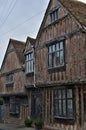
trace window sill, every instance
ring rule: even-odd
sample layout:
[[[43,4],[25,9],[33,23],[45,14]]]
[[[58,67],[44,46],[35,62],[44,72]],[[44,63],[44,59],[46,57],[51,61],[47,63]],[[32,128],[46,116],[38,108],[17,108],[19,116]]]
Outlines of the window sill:
[[[20,113],[13,112],[9,112],[10,116],[14,117],[15,118],[19,118]]]
[[[69,120],[74,120],[74,117],[66,117],[54,116],[54,118],[62,119]]]
[[[19,115],[19,113],[14,112],[10,112],[11,115]]]
[[[56,122],[66,124],[70,124],[71,125],[75,123],[75,118],[73,117],[66,117],[54,116],[55,123]]]
[[[29,72],[25,74],[27,75],[25,76],[34,76],[34,72]]]
[[[56,67],[49,67],[48,70],[50,72],[56,71],[54,72],[59,71],[57,72],[62,71],[60,72],[65,71],[66,71],[66,67],[63,63],[63,65],[60,65]]]
[[[14,82],[8,82],[7,84],[6,82],[6,87],[13,87]]]

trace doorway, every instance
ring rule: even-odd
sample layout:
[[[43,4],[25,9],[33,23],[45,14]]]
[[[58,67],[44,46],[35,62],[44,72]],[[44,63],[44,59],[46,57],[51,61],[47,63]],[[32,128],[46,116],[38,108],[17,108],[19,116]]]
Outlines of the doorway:
[[[32,99],[31,103],[32,101],[31,106],[31,115],[32,119],[42,119],[42,93],[38,92],[34,91],[36,92],[32,92]]]

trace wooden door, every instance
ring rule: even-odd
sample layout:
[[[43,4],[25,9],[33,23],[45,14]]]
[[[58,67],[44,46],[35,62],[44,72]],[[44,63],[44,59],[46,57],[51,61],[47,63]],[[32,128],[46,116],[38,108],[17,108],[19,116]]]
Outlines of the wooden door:
[[[31,108],[31,117],[34,119],[42,119],[42,94],[38,92],[33,92],[32,95],[32,99],[31,103],[32,101],[31,105],[32,103]]]

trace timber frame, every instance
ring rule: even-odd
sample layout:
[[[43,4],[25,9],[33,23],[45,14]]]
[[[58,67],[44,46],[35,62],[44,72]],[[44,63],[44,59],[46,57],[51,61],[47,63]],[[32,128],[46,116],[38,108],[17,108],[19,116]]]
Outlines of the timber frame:
[[[23,59],[21,57],[18,52],[17,48],[18,46],[15,47],[15,43],[12,43],[12,46],[9,45],[3,63],[1,68],[0,79],[2,86],[0,92],[1,97],[8,97],[12,95],[16,97],[20,96],[20,100],[26,103],[21,105],[21,114],[17,118],[21,117],[21,120],[16,120],[19,122],[23,122],[25,117],[27,116],[33,119],[33,120],[37,119],[41,119],[43,122],[43,129],[48,130],[85,130],[86,128],[86,17],[85,19],[86,13],[86,4],[75,0],[50,0],[47,8],[41,25],[38,32],[36,39],[30,38],[32,37],[27,37],[25,45],[21,47]],[[12,91],[12,87],[8,90],[4,87],[5,77],[10,72],[14,73],[17,79],[19,76],[21,80],[19,83],[17,80],[14,82],[16,91]],[[5,67],[8,63],[6,60],[8,56],[14,56],[15,60],[17,54],[17,66],[13,67],[13,62],[9,59],[13,68]],[[15,115],[14,118],[9,117],[9,122],[15,118]],[[17,52],[13,55],[14,50]],[[18,89],[18,83],[20,84]],[[22,91],[20,90],[22,85]],[[25,100],[23,101],[23,96]],[[50,62],[51,68],[49,65]]]

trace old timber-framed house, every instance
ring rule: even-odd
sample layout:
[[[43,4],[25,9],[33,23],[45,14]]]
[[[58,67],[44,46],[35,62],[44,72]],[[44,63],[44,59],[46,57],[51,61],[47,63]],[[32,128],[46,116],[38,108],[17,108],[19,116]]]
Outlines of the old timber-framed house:
[[[14,40],[11,40],[8,47],[1,69],[0,80],[1,89],[0,87],[1,95],[5,101],[6,106],[5,108],[7,113],[5,113],[6,117],[5,118],[5,122],[15,122],[15,117],[17,122],[23,122],[25,117],[28,116],[34,120],[39,118],[42,119],[45,130],[86,130],[86,4],[83,3],[76,0],[50,0],[49,4],[48,6],[43,20],[38,33],[36,39],[28,37],[26,41],[25,47],[23,46],[21,47],[22,53],[23,51],[21,58],[17,58],[20,56],[17,53],[18,46],[15,47],[13,43]],[[12,107],[13,100],[17,99],[17,97],[20,102],[16,102],[18,106],[14,108],[16,108],[17,112],[10,111]],[[13,74],[15,82],[8,83],[5,81],[13,78],[9,77],[5,78],[11,74]],[[23,69],[25,63],[25,72]]]
[[[75,0],[50,0],[49,4],[47,9],[42,23],[37,36],[35,44],[35,50],[33,47],[34,55],[35,53],[34,58],[31,59],[35,59],[34,66],[34,72],[30,71],[30,73],[26,74],[28,78],[33,75],[33,78],[34,82],[25,86],[28,91],[29,101],[29,116],[33,119],[41,118],[43,121],[44,125],[44,129],[49,130],[84,130],[86,129],[86,4],[80,2]],[[26,54],[26,58],[27,60],[27,55]],[[26,62],[26,67],[27,65],[27,61]]]
[[[24,123],[24,120],[25,118],[28,114],[28,102],[27,95],[25,91],[24,85],[25,79],[24,69],[25,59],[24,54],[23,52],[25,47],[25,43],[23,42],[12,39],[10,39],[5,56],[1,67],[0,82],[0,96],[3,97],[4,101],[4,108],[3,119],[5,123],[19,124]]]

